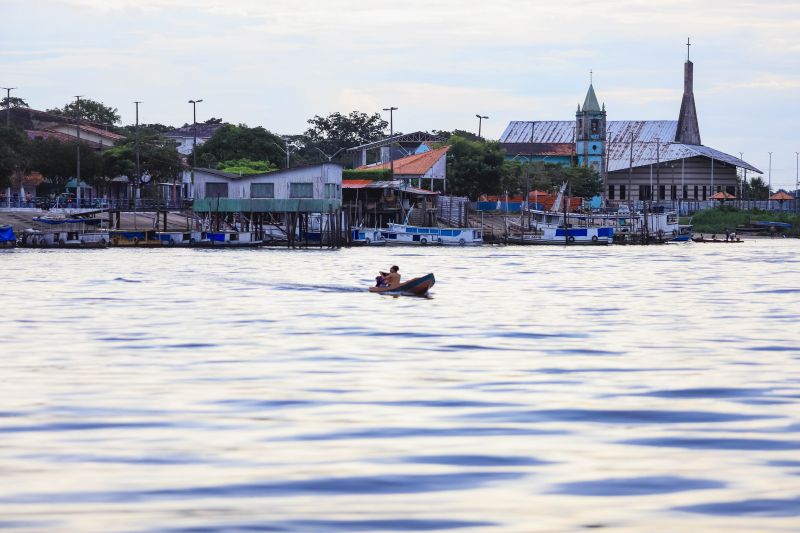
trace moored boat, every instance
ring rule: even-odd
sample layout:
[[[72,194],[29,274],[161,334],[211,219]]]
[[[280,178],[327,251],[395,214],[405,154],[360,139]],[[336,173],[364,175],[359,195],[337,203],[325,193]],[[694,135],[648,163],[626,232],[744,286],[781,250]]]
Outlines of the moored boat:
[[[381,246],[386,245],[386,239],[383,237],[382,230],[375,228],[352,228],[351,233],[351,244],[354,246]]]
[[[409,294],[419,296],[424,296],[435,283],[435,278],[433,273],[429,273],[429,274],[406,281],[393,288],[385,287],[370,287],[368,291],[375,293],[398,294]]]
[[[474,228],[447,228],[412,226],[411,225],[390,223],[386,230],[381,231],[388,244],[401,244],[422,245],[433,244],[467,246],[478,246],[483,245],[482,230]]]
[[[12,226],[8,225],[2,225],[0,228],[0,248],[12,248],[16,246],[16,237],[13,230]]]
[[[35,217],[32,222],[34,227],[23,230],[19,243],[22,247],[47,248],[53,247],[86,248],[104,248],[109,245],[109,232],[99,228],[100,220],[94,219],[51,217]]]

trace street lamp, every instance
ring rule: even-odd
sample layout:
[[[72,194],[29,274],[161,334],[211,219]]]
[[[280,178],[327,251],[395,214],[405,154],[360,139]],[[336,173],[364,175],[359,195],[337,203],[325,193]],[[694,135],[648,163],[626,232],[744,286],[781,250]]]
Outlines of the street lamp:
[[[399,108],[391,106],[388,108],[383,108],[383,111],[389,111],[390,115],[390,141],[389,148],[391,175],[391,180],[394,180],[394,172],[393,149],[393,139],[392,141],[393,133],[393,111]]]
[[[483,116],[479,114],[474,115],[479,119],[478,137],[480,140],[481,136],[481,128],[482,120],[485,119],[489,119],[489,117],[487,116]]]
[[[770,207],[769,202],[769,197],[771,193],[771,181],[772,159],[772,153],[774,152],[768,152],[769,154],[769,159],[768,180],[768,185],[767,198],[768,202],[767,206],[768,208]]]
[[[81,128],[80,121],[81,117],[80,102],[81,95],[76,95],[76,112],[77,116],[76,121],[77,148],[76,149],[77,154],[76,161],[76,207],[80,209],[81,197],[81,189],[80,185],[81,179],[80,150],[81,136],[80,138]]]
[[[6,90],[7,94],[6,101],[6,111],[7,109],[6,118],[6,127],[8,128],[10,125],[10,93],[11,91],[16,89],[17,88],[9,87],[2,87],[1,89]]]
[[[196,104],[204,101],[201,99],[197,99],[195,100],[190,100],[187,102],[193,105],[193,160],[191,172],[191,177],[192,197],[194,194],[194,182],[196,162],[197,131],[196,110]]]

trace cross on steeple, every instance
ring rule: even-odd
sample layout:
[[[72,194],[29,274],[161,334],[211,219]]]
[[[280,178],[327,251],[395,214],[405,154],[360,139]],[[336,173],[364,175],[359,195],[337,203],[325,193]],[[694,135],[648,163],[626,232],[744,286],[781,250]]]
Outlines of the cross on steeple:
[[[687,61],[691,60],[690,59],[690,48],[691,44],[690,42],[690,38],[687,38],[687,44],[686,42],[687,50]]]
[[[593,82],[593,72],[590,68],[590,86]]]

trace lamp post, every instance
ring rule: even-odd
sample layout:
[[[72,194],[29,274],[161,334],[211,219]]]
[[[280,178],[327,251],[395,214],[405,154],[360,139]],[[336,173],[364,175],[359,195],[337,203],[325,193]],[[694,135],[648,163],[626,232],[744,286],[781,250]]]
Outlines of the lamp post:
[[[77,141],[76,154],[77,152],[76,161],[76,207],[80,209],[81,197],[81,189],[80,185],[81,179],[80,150],[81,137],[80,136],[81,128],[80,121],[81,117],[80,102],[81,95],[75,96],[76,100],[76,112],[77,116],[76,121],[76,129]]]
[[[482,120],[485,119],[489,119],[489,117],[487,116],[483,116],[479,114],[474,115],[479,119],[478,138],[481,139],[481,130]]]
[[[383,111],[389,111],[390,115],[390,142],[389,147],[391,180],[394,180],[394,172],[393,149],[393,139],[392,141],[393,133],[393,111],[398,109],[397,107],[391,106],[388,108],[383,108]]]
[[[6,101],[6,128],[10,127],[10,93],[11,91],[16,89],[17,88],[9,87],[3,87],[0,89],[6,90],[7,94]]]
[[[140,192],[139,190],[141,178],[140,161],[139,131],[139,105],[142,101],[134,101],[135,107],[135,153],[136,173],[134,195],[134,203],[140,196]]]
[[[800,152],[796,152],[796,177],[795,200],[795,211],[798,211],[798,208],[800,208],[800,192]]]
[[[196,99],[194,100],[190,100],[187,102],[193,105],[193,159],[191,171],[191,180],[192,198],[194,194],[195,171],[196,163],[197,132],[196,109],[197,104],[204,101],[201,99]]]

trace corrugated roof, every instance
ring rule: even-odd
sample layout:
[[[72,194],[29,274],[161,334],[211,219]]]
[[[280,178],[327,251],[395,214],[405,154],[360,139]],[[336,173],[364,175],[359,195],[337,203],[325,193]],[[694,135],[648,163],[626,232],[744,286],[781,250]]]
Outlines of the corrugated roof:
[[[652,120],[650,121],[608,121],[606,146],[609,172],[630,168],[631,152],[631,135],[633,135],[633,166],[635,167],[699,156],[707,157],[762,174],[760,170],[741,159],[706,146],[674,143],[678,122],[673,120]],[[501,137],[500,142],[505,148],[506,145],[523,144],[512,152],[507,149],[507,153],[531,153],[530,143],[574,143],[575,121],[511,121]],[[533,135],[530,133],[533,124]]]
[[[576,155],[575,143],[506,143],[502,145],[508,154],[518,154],[521,156],[532,154],[540,156],[572,156]]]
[[[446,152],[449,150],[449,146],[440,148],[394,160],[394,174],[407,176],[411,175],[415,176],[419,176],[423,175],[435,165],[439,159],[445,156]],[[371,170],[378,169],[390,169],[392,165],[388,162],[381,164],[358,167],[360,169],[367,169]]]
[[[401,180],[387,181],[353,180],[342,180],[342,189],[387,189],[396,190],[419,195],[436,195],[440,193],[428,190],[414,187]]]

